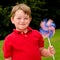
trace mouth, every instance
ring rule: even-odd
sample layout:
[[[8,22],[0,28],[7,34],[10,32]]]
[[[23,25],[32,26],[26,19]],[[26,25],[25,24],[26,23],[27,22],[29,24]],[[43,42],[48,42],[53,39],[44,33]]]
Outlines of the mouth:
[[[26,25],[24,24],[18,24],[21,25]]]
[[[19,26],[25,26],[25,24],[19,24]]]

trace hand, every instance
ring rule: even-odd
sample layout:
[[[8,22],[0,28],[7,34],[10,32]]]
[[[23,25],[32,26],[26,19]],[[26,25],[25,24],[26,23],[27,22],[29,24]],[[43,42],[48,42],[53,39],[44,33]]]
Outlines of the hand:
[[[55,50],[53,46],[49,46],[48,49],[50,57],[51,55],[52,57],[55,53]]]

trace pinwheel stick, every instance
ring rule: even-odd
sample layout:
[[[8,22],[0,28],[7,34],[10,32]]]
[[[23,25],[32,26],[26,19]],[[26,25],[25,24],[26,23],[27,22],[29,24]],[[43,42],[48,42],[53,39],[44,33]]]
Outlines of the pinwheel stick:
[[[49,46],[51,46],[50,38],[48,38]],[[52,57],[53,57],[53,60],[55,60],[54,54]]]

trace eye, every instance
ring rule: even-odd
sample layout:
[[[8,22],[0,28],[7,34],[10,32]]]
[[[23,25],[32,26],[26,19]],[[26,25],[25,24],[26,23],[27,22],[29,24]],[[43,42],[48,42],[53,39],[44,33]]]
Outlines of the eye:
[[[19,20],[22,18],[17,18]]]
[[[23,18],[26,20],[28,20],[28,18]]]

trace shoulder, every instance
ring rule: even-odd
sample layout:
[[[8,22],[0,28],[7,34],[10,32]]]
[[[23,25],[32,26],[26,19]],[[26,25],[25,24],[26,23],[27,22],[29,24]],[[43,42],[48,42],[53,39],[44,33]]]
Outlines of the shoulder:
[[[4,39],[6,41],[8,41],[12,39],[13,35],[13,33],[11,33],[7,35]]]
[[[41,33],[37,30],[33,29],[33,31],[32,29],[33,33],[40,37],[42,37]]]
[[[44,43],[44,40],[42,34],[37,30],[33,30],[33,35],[35,39],[36,37],[39,42],[39,43],[43,43],[41,45],[45,44]]]
[[[34,29],[31,30],[35,33],[39,33],[39,31]]]

